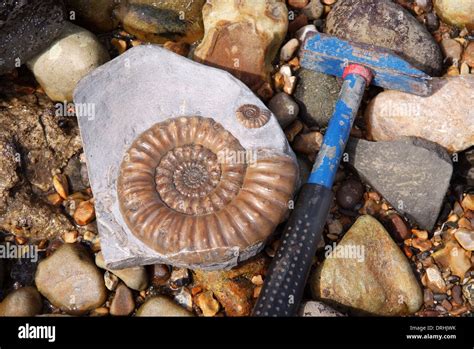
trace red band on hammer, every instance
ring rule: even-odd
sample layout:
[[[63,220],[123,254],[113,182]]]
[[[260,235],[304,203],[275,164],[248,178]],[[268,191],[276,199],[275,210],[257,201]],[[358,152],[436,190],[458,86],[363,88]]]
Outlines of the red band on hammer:
[[[362,77],[366,80],[367,85],[370,85],[371,82],[373,77],[371,70],[361,65],[355,64],[351,64],[346,67],[343,73],[343,74],[342,78],[345,79],[347,75],[354,74],[358,75]]]

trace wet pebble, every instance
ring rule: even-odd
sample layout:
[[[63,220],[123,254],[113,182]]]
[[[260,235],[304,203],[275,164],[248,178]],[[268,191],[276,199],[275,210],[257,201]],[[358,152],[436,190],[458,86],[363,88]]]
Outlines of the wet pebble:
[[[133,267],[122,269],[113,269],[107,268],[103,256],[102,252],[98,252],[95,258],[95,262],[98,267],[109,271],[114,274],[126,284],[130,288],[134,290],[141,291],[147,288],[148,284],[148,277],[145,268],[142,266]]]
[[[445,59],[446,59],[451,63],[455,63],[457,64],[461,59],[462,54],[463,52],[463,48],[461,44],[457,41],[453,39],[449,38],[446,38],[441,41],[441,46]]]
[[[110,305],[110,314],[116,316],[126,316],[130,315],[133,311],[135,307],[135,303],[133,297],[132,291],[124,284],[120,283],[116,289],[116,290]]]
[[[51,255],[39,263],[35,278],[36,285],[41,294],[44,296],[55,306],[70,314],[83,314],[102,305],[106,301],[107,293],[102,274],[94,264],[88,253],[84,248],[77,244],[64,244]]]
[[[336,199],[339,206],[346,209],[354,209],[357,205],[362,200],[364,192],[364,187],[361,182],[353,178],[352,178],[343,182],[337,191],[336,195]]]
[[[308,5],[303,8],[302,13],[306,15],[307,16],[309,20],[314,20],[318,19],[323,15],[324,11],[324,6],[321,2],[320,0],[311,0]]]
[[[201,310],[203,314],[203,316],[207,317],[211,317],[216,315],[219,310],[219,303],[214,297],[212,292],[211,291],[207,291],[205,292],[199,293],[196,297],[196,303]]]
[[[48,96],[54,101],[72,101],[74,89],[81,78],[110,59],[108,52],[106,50],[92,33],[80,27],[68,22],[65,26],[60,35],[47,49],[32,59],[28,61],[28,66]]]
[[[280,58],[281,60],[286,62],[290,60],[294,55],[300,44],[298,40],[294,38],[290,40],[281,48],[280,54]]]
[[[410,230],[409,230],[407,225],[403,218],[396,213],[392,211],[387,214],[383,217],[383,223],[386,227],[393,238],[398,242],[402,242],[407,239],[410,238],[411,234]]]
[[[439,270],[436,266],[432,266],[432,267],[427,268],[424,275],[422,279],[423,284],[430,289],[435,293],[445,293],[447,289],[446,284]]]
[[[0,303],[0,316],[5,316],[26,317],[35,316],[41,313],[42,306],[42,302],[41,297],[36,288],[29,286],[27,287],[23,287],[13,291]]]
[[[275,95],[270,101],[268,105],[269,109],[273,112],[282,128],[285,128],[289,125],[294,121],[295,121],[299,113],[299,105],[294,100],[291,96],[284,92],[280,92]]]
[[[188,269],[184,268],[173,268],[173,271],[171,272],[170,281],[170,285],[175,288],[177,288],[189,285],[191,281],[191,276]]]
[[[158,287],[162,286],[166,284],[170,278],[171,274],[170,269],[167,264],[156,264],[151,267],[151,282],[153,286]]]
[[[152,316],[161,317],[189,317],[194,315],[179,305],[174,302],[170,299],[164,296],[156,296],[148,299],[138,310],[135,316],[144,317],[154,317]]]

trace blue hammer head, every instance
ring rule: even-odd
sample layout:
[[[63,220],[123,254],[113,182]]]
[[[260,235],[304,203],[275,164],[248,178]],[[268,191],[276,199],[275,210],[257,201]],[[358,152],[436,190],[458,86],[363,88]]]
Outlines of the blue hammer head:
[[[373,74],[372,84],[388,89],[397,90],[422,96],[427,96],[431,93],[430,76],[415,68],[409,63],[393,52],[387,49],[365,44],[349,42],[332,36],[328,36],[320,33],[309,33],[305,38],[304,44],[299,53],[301,60],[301,66],[307,69],[318,71],[330,75],[341,77],[343,76],[345,68],[352,64],[363,66],[369,69]]]

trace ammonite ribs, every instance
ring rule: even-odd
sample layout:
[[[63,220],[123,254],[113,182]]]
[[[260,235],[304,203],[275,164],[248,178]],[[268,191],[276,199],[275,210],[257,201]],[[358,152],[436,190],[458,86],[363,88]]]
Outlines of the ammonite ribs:
[[[241,251],[264,241],[281,221],[286,211],[296,183],[296,168],[292,159],[285,155],[276,155],[270,151],[260,151],[255,162],[247,163],[240,161],[245,150],[234,136],[211,118],[197,117],[181,117],[156,124],[138,137],[132,145],[122,162],[118,184],[118,193],[121,212],[132,233],[154,250],[169,257],[179,253],[179,263],[208,264],[223,262],[230,258],[229,253],[233,247]]]
[[[261,110],[258,106],[251,104],[247,104],[240,106],[236,113],[237,118],[241,124],[248,128],[259,128],[265,125],[269,121],[270,117],[270,112],[267,110]]]

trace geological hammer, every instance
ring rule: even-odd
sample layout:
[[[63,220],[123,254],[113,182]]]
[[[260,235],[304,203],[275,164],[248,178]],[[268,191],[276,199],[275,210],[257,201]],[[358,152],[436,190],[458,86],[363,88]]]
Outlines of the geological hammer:
[[[350,42],[319,33],[308,33],[299,52],[301,67],[343,78],[343,84],[320,149],[307,183],[302,186],[298,195],[294,209],[284,229],[279,247],[271,263],[258,299],[253,311],[253,316],[293,316],[297,315],[307,280],[319,242],[321,241],[324,228],[333,199],[332,188],[337,171],[366,87],[371,84],[385,88],[425,96],[431,94],[430,77],[390,50],[370,45]]]

